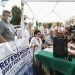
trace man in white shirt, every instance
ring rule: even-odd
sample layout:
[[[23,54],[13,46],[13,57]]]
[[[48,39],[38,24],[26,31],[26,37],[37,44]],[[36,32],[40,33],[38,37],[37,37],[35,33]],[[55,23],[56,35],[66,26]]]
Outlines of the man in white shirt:
[[[51,43],[50,35],[50,31],[48,27],[48,25],[49,24],[45,23],[43,25],[44,29],[43,27],[41,35],[42,33],[43,36],[43,38],[45,41],[46,46],[50,41]]]

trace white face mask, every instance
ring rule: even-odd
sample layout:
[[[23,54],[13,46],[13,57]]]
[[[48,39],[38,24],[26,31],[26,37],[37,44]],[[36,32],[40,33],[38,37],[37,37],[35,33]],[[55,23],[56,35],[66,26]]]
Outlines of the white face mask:
[[[36,37],[36,39],[39,39],[39,37]]]
[[[12,19],[12,17],[8,17],[7,22],[10,22]]]

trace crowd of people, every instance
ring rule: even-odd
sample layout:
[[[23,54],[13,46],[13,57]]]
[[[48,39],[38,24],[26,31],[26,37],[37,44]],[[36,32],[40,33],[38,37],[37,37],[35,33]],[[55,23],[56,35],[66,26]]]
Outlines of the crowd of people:
[[[40,65],[38,60],[37,62],[37,58],[36,60],[35,55],[36,54],[42,50],[42,49],[46,49],[51,50],[49,49],[53,50],[53,38],[56,37],[67,37],[68,47],[69,47],[68,50],[68,54],[70,54],[74,56],[75,56],[75,51],[74,53],[75,48],[74,44],[75,46],[75,33],[72,29],[72,26],[71,25],[67,26],[58,25],[58,22],[56,25],[52,25],[49,29],[49,27],[47,23],[45,23],[41,25],[39,29],[33,31],[32,29],[33,33],[30,34],[33,34],[34,32],[34,35],[32,35],[29,42],[31,42],[29,44],[30,50],[31,50],[33,54],[33,58],[35,59],[36,65],[38,69],[37,68],[37,73],[40,73],[39,69]],[[44,73],[45,71],[48,75],[49,73],[48,69],[44,66],[42,66],[42,68],[44,71]],[[51,52],[53,52],[52,50]],[[71,51],[72,50],[74,51]]]
[[[67,37],[68,47],[73,50],[75,50],[75,45],[74,47],[75,43],[75,26],[73,25],[72,27],[72,24],[67,24],[66,22],[66,25],[61,25],[63,24],[59,25],[61,24],[57,23],[56,24],[51,26],[50,28],[49,25],[46,23],[41,24],[39,28],[37,29],[32,29],[32,27],[31,23],[27,24],[29,25],[29,27],[25,27],[29,33],[29,47],[33,54],[34,55],[36,54],[43,49],[48,48],[52,48],[53,46],[53,38],[56,37]],[[10,41],[14,41],[15,39],[15,35],[19,36],[19,38],[22,38],[22,34],[21,31],[16,34],[15,34],[15,30],[12,24],[10,24],[10,21],[12,17],[11,12],[10,12],[6,10],[4,10],[2,14],[2,17],[0,23],[0,43],[9,42]],[[35,56],[33,56],[34,57],[35,59]]]
[[[74,31],[75,26],[71,26],[73,25],[69,23],[67,23],[64,25],[61,24],[61,26],[59,23],[55,23],[57,24],[51,26],[50,28],[47,23],[44,23],[40,25],[39,29],[35,30],[37,29],[32,29],[32,27],[31,23],[27,24],[29,25],[28,29],[27,29],[30,34],[29,45],[31,49],[35,49],[36,50],[35,53],[38,53],[42,48],[46,48],[52,46],[53,44],[53,37],[62,37],[63,36],[68,38],[68,43],[74,44],[75,42],[75,29]],[[0,43],[9,42],[10,41],[14,41],[15,37],[15,30],[12,24],[10,24],[10,20],[12,19],[12,16],[10,11],[4,10],[2,14],[2,17],[0,23]],[[75,49],[74,45],[73,47],[70,48]]]
[[[45,24],[42,24],[38,30],[34,30],[34,36],[30,36],[33,38],[30,38],[30,47],[34,49],[34,47],[36,51],[34,52],[36,53],[40,51],[38,50],[41,50],[43,48],[47,48],[48,46],[48,48],[53,45],[53,37],[67,37],[67,39],[69,46],[71,49],[75,49],[75,47],[70,44],[73,44],[74,46],[75,40],[75,33],[72,29],[72,27],[75,27],[71,25],[64,25],[66,26],[62,25],[60,25],[57,23],[56,25],[52,25],[49,29],[49,27],[47,23],[43,23]]]

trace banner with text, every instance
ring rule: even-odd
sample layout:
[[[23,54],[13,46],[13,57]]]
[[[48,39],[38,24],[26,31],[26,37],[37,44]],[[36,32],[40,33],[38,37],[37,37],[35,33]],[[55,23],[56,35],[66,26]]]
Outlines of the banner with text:
[[[31,51],[29,50],[28,43],[27,39],[23,39],[25,40],[18,40],[14,42],[11,42],[7,43],[9,42],[1,44],[0,45],[0,75],[33,75],[33,71],[32,64],[33,64]]]

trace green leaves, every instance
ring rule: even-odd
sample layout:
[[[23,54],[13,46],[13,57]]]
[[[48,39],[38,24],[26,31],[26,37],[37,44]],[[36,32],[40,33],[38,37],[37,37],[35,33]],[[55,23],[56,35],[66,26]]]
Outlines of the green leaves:
[[[21,9],[19,7],[15,6],[13,6],[11,11],[12,13],[12,18],[11,23],[14,25],[20,25],[21,17]]]

